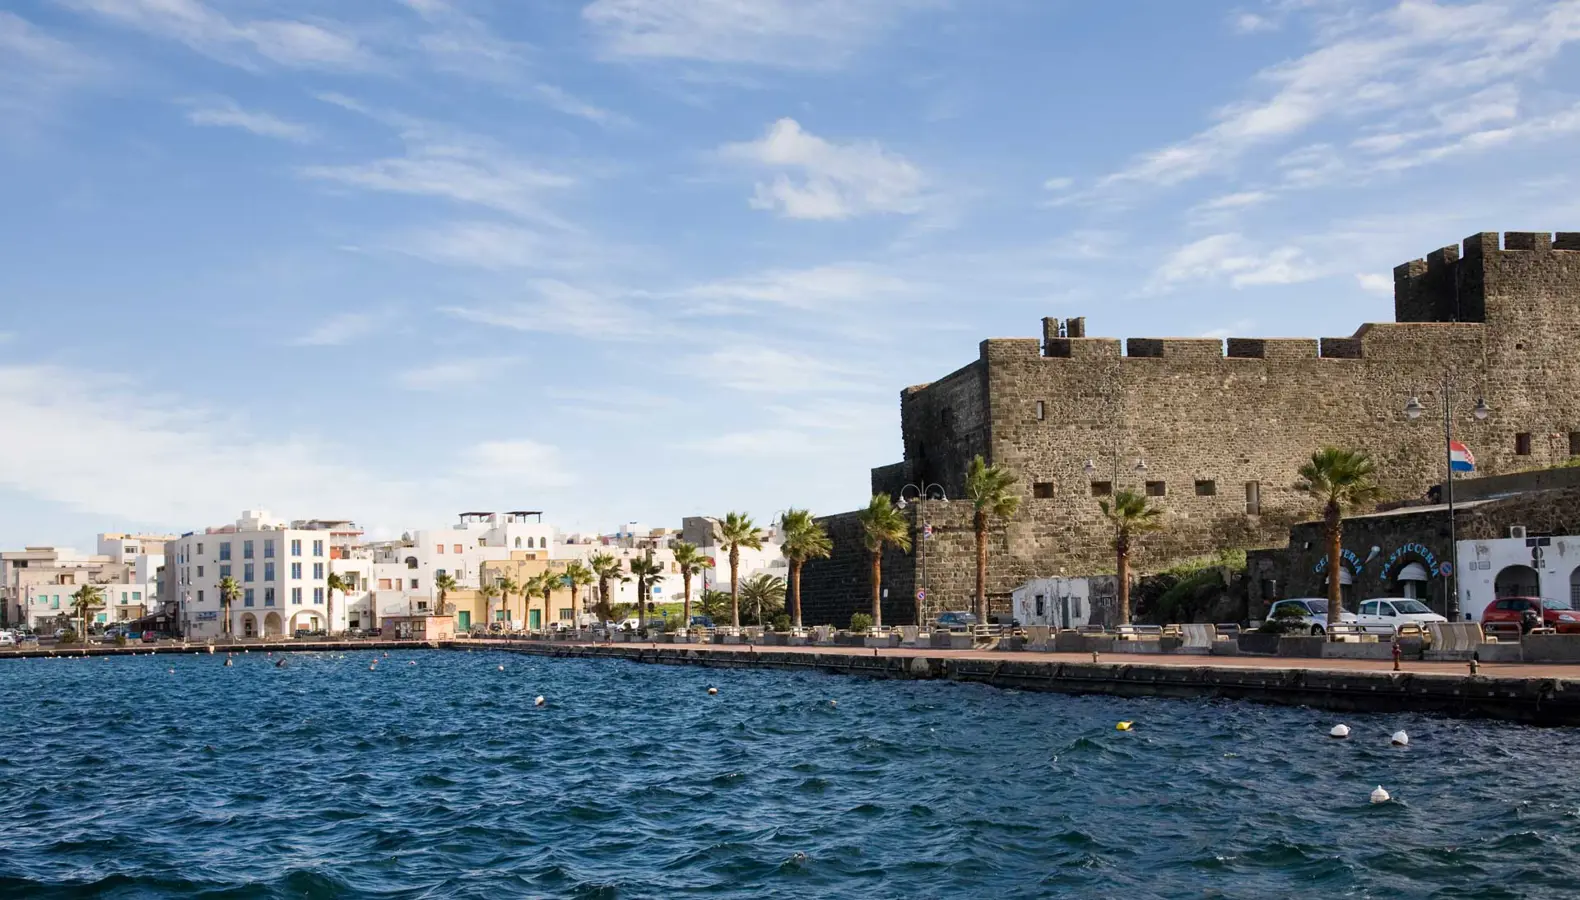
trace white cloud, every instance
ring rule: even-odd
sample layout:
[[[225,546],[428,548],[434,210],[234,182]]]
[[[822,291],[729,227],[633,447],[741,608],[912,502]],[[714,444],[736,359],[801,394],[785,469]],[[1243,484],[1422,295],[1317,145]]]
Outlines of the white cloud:
[[[1322,274],[1299,247],[1287,246],[1266,250],[1259,249],[1240,234],[1226,233],[1206,237],[1178,249],[1167,258],[1148,283],[1148,291],[1161,292],[1185,282],[1225,280],[1235,288],[1266,285],[1291,284],[1315,279]]]
[[[675,59],[722,63],[744,63],[793,68],[821,68],[840,64],[857,49],[894,23],[905,11],[937,4],[934,0],[682,0],[592,0],[581,13],[599,35],[606,56],[642,59]]]
[[[460,221],[418,231],[401,238],[396,245],[400,251],[436,263],[488,270],[558,268],[566,262],[563,243],[559,236],[519,226],[489,221]]]
[[[1242,319],[1232,322],[1226,326],[1205,331],[1199,335],[1203,338],[1216,339],[1223,339],[1248,334],[1254,327],[1254,322],[1248,319]]]
[[[412,135],[407,155],[375,160],[357,164],[308,166],[301,170],[304,176],[371,191],[437,197],[463,204],[480,206],[522,217],[554,222],[559,221],[545,210],[541,198],[543,193],[575,185],[575,179],[538,168],[503,151],[475,144],[442,142]]]
[[[381,318],[379,314],[364,312],[360,313],[344,313],[332,316],[290,342],[297,346],[338,346],[348,344],[373,332],[378,328]]]
[[[103,67],[73,46],[46,33],[15,14],[0,10],[0,140],[29,131],[41,120],[48,119],[64,96],[72,89],[101,77],[104,73]]]
[[[231,520],[240,509],[262,506],[293,518],[355,511],[364,526],[399,529],[449,516],[461,497],[496,498],[499,485],[553,488],[575,480],[553,448],[506,432],[494,441],[464,449],[430,476],[408,479],[380,476],[363,453],[314,437],[280,430],[273,420],[262,433],[247,419],[223,416],[176,397],[158,395],[147,386],[115,374],[44,366],[0,366],[0,420],[17,433],[51,435],[48,441],[0,441],[0,486],[97,516],[183,531]],[[105,465],[106,448],[113,448],[115,465]]]
[[[1074,179],[1070,177],[1052,177],[1044,181],[1042,186],[1046,190],[1052,192],[1061,192],[1069,189],[1074,183]]]
[[[1217,197],[1201,205],[1200,209],[1210,211],[1218,211],[1245,208],[1261,204],[1272,197],[1268,192],[1253,190],[1233,193]]]
[[[1230,17],[1230,27],[1238,34],[1250,34],[1275,30],[1279,27],[1277,22],[1272,18],[1255,13],[1247,12],[1239,12]]]
[[[570,486],[578,480],[568,471],[558,448],[529,439],[485,441],[467,448],[462,455],[463,467],[485,474],[489,480],[505,486],[549,488]]]
[[[370,68],[374,62],[373,56],[343,25],[325,20],[314,22],[285,19],[262,19],[235,21],[198,0],[62,0],[69,6],[99,15],[129,27],[180,43],[222,62],[249,68],[256,66],[259,58],[288,67],[313,69],[350,70]]]
[[[1394,292],[1394,282],[1391,276],[1372,273],[1359,273],[1355,276],[1361,289],[1366,292],[1383,296],[1392,297]]]
[[[314,131],[307,126],[285,120],[271,114],[245,110],[228,98],[218,98],[193,107],[187,113],[188,121],[196,125],[239,128],[257,135],[299,143],[306,143],[314,139]]]
[[[699,378],[706,384],[748,393],[781,394],[857,391],[873,387],[875,373],[850,365],[808,355],[759,345],[726,347],[681,359],[679,366],[681,373]]]
[[[474,384],[492,372],[498,372],[511,365],[511,360],[487,359],[457,359],[438,362],[405,371],[397,375],[397,382],[404,388],[419,391],[432,391]]]
[[[1325,41],[1308,54],[1261,71],[1257,81],[1273,88],[1270,97],[1234,104],[1220,111],[1217,123],[1184,140],[1144,154],[1100,183],[1104,189],[1130,185],[1174,185],[1225,169],[1253,149],[1297,136],[1324,121],[1363,122],[1407,115],[1427,97],[1463,97],[1468,91],[1512,77],[1533,75],[1554,58],[1565,44],[1580,39],[1580,0],[1492,2],[1442,4],[1428,0],[1403,0],[1391,9],[1323,36]]]
[[[672,334],[672,329],[654,318],[645,310],[612,293],[579,287],[555,279],[536,279],[527,284],[531,297],[479,306],[452,306],[440,308],[442,312],[473,323],[527,332],[569,335],[594,340],[614,341],[655,340]]]
[[[799,310],[830,309],[850,304],[869,304],[874,300],[913,289],[908,282],[892,274],[865,265],[839,264],[796,270],[773,270],[756,275],[710,282],[689,288],[680,293],[681,298],[700,302],[702,311],[730,311],[745,305],[765,304]]]
[[[803,219],[843,219],[871,213],[913,214],[922,211],[925,179],[920,170],[903,157],[886,151],[874,140],[838,144],[805,132],[794,119],[784,118],[772,124],[765,135],[757,141],[725,145],[719,152],[724,158],[778,172],[771,182],[757,182],[751,204],[755,208],[777,211],[785,217]],[[800,179],[792,178],[785,170],[797,173]]]

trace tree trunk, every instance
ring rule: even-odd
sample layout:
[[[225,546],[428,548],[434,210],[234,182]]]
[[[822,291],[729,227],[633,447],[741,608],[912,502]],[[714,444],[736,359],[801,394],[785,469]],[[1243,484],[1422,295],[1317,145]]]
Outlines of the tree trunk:
[[[988,557],[987,546],[987,518],[984,512],[976,511],[974,518],[976,549],[976,602],[978,623],[986,625],[988,621],[988,605],[986,593],[986,577]]]
[[[683,620],[682,625],[685,630],[689,632],[691,615],[691,572],[689,567],[682,572],[684,597],[683,602]]]
[[[637,634],[641,634],[645,633],[646,623],[645,604],[647,593],[647,584],[645,576],[637,578],[638,592],[637,614],[638,622]]]
[[[874,628],[880,628],[882,624],[881,595],[881,549],[872,553],[871,567],[872,589],[872,616]]]
[[[790,569],[791,581],[791,596],[793,605],[792,618],[792,627],[799,630],[802,626],[801,591],[801,576],[802,560],[792,560]]]
[[[732,544],[730,548],[730,554],[729,558],[731,574],[732,622],[732,628],[740,628],[739,592],[738,577],[739,549],[738,544]]]
[[[608,600],[609,578],[600,576],[598,583],[599,598],[598,613],[600,621],[606,622],[612,617],[612,608]]]
[[[1116,572],[1118,580],[1117,590],[1118,602],[1118,624],[1123,625],[1129,624],[1130,620],[1129,543],[1128,535],[1121,533],[1116,540]]]
[[[1332,626],[1342,621],[1343,604],[1342,595],[1342,520],[1340,507],[1337,502],[1329,500],[1325,510],[1326,535],[1328,542],[1327,552],[1328,560],[1328,622],[1327,635],[1328,640],[1334,640],[1334,631]]]
[[[330,635],[334,635],[333,598],[333,589],[326,589],[326,634]]]
[[[573,579],[569,585],[571,597],[570,604],[572,612],[572,624],[574,627],[577,623],[577,612],[578,586]]]
[[[544,598],[544,615],[543,620],[540,624],[542,629],[545,633],[549,631],[550,625],[549,621],[551,613],[551,601],[552,587],[545,589]]]

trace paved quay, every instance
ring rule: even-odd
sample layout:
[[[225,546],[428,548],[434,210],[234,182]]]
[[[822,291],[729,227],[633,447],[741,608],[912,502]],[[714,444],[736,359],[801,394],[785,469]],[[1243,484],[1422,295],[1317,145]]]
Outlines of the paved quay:
[[[912,648],[804,647],[467,639],[453,642],[453,646],[485,647],[551,657],[619,659],[639,663],[731,668],[748,667],[807,670],[890,679],[948,680],[1043,692],[1193,699],[1232,699],[1344,711],[1394,712],[1413,711],[1501,719],[1541,725],[1580,726],[1580,665],[1504,663],[1483,663],[1477,675],[1470,675],[1468,663],[1407,661],[1394,673],[1391,661],[1105,653],[1094,663],[1090,654]]]

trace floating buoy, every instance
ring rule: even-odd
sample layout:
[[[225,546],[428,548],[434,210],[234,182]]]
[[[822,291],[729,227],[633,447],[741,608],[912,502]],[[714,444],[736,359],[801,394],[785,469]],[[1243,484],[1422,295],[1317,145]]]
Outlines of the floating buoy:
[[[717,695],[719,690],[715,687],[709,687],[706,692],[710,695]]]
[[[168,672],[170,674],[174,674],[174,669],[169,667]]]
[[[369,667],[369,671],[376,671],[377,661],[377,660],[371,663]]]
[[[417,665],[416,661],[409,661],[409,666],[415,666]]]
[[[275,662],[275,668],[282,668],[286,666],[286,660],[282,657],[283,658]]]
[[[233,664],[233,660],[230,658],[228,656],[224,663],[224,667],[231,667]]]
[[[1116,724],[1116,730],[1121,731],[1128,731],[1132,730],[1133,721],[1121,721]]]
[[[1387,802],[1391,799],[1390,794],[1383,788],[1379,784],[1370,795],[1370,802],[1374,804],[1378,804]]]
[[[504,671],[504,667],[501,663],[498,667],[498,671]]]
[[[829,703],[830,707],[833,708],[837,707],[837,700],[830,700]]]
[[[1407,746],[1409,742],[1409,737],[1405,731],[1401,730],[1394,733],[1391,737],[1390,741],[1393,746]]]
[[[546,704],[546,700],[541,694],[535,698],[534,702],[535,706],[541,707]]]
[[[1337,724],[1329,731],[1329,736],[1336,739],[1344,739],[1348,737],[1350,733],[1349,726],[1342,724]]]

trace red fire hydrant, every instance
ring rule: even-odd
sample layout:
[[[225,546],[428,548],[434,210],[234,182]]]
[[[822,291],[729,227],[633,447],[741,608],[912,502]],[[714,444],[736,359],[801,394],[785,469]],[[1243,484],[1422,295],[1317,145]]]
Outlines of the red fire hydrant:
[[[1402,670],[1400,663],[1402,652],[1401,645],[1397,637],[1392,644],[1393,671],[1397,672]]]

